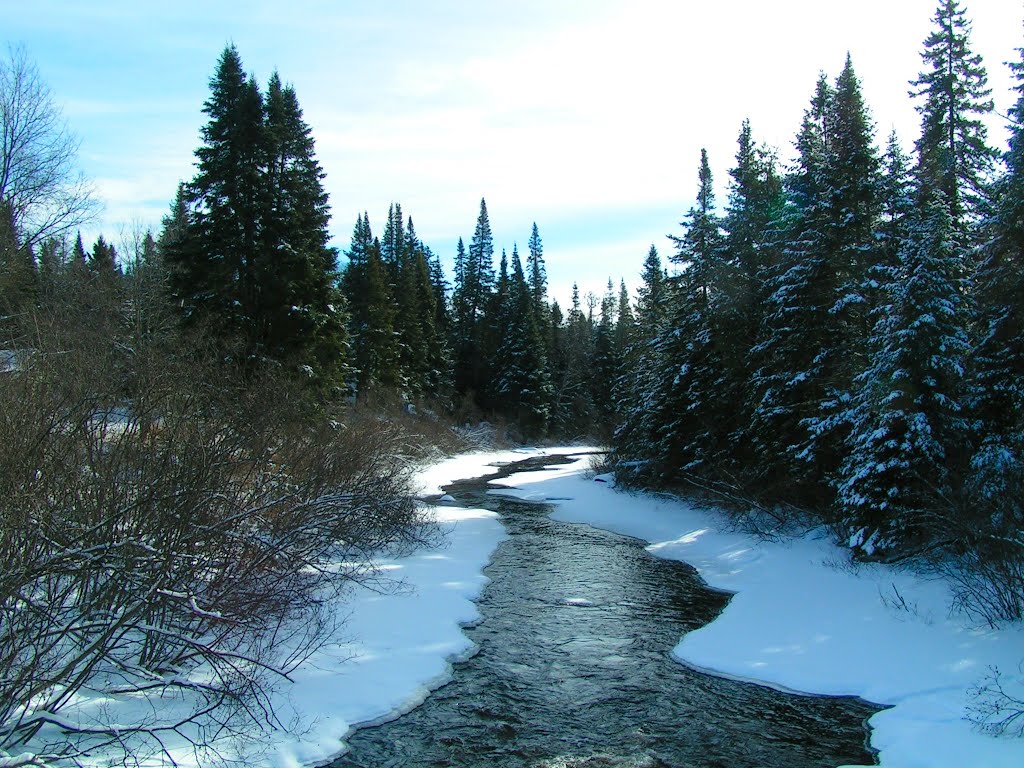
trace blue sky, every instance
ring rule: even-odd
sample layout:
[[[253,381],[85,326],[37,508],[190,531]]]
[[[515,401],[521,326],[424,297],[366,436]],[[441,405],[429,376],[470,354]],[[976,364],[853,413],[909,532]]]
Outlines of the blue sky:
[[[894,127],[909,148],[919,125],[906,85],[921,69],[920,52],[937,0],[861,0],[857,3],[803,0],[689,2],[644,0],[395,1],[384,3],[294,0],[290,2],[1,0],[4,42],[25,45],[81,142],[80,162],[106,207],[95,228],[117,243],[120,233],[139,224],[157,229],[180,180],[191,178],[209,80],[224,45],[234,42],[247,68],[264,84],[274,69],[294,85],[314,134],[334,214],[331,229],[335,245],[345,249],[357,214],[367,210],[378,235],[391,200],[412,215],[420,237],[449,261],[459,236],[472,236],[480,199],[486,196],[497,248],[525,247],[534,220],[540,228],[554,296],[564,301],[572,282],[600,294],[609,276],[633,284],[651,242],[667,257],[668,240],[693,201],[700,147],[708,148],[721,203],[741,121],[749,116],[756,138],[778,148],[785,159],[820,70],[834,78],[850,50],[882,143]],[[984,56],[998,109],[1004,113],[1013,101],[1005,63],[1022,43],[1022,4],[1008,0],[968,0],[975,50]],[[1004,136],[995,119],[991,138],[1000,145]]]

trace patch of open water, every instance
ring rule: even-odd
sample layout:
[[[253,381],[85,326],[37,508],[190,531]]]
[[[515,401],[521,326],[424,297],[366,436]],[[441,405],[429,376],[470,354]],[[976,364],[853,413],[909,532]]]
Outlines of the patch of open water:
[[[506,768],[596,768],[605,766],[759,768],[874,764],[865,722],[878,708],[857,699],[797,695],[701,673],[673,660],[670,653],[682,635],[715,619],[730,597],[707,587],[689,565],[652,557],[637,540],[585,526],[552,521],[547,507],[486,494],[487,486],[512,473],[556,464],[559,457],[541,457],[507,467],[490,476],[457,482],[445,490],[462,504],[497,509],[509,534],[485,571],[490,580],[478,603],[482,620],[465,630],[479,650],[469,659],[454,664],[452,680],[433,692],[422,705],[392,721],[359,729],[349,736],[350,750],[332,764],[332,768],[483,766]]]

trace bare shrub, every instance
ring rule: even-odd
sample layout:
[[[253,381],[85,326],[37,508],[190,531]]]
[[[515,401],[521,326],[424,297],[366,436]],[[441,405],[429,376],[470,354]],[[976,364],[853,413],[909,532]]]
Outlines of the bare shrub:
[[[352,582],[373,578],[372,557],[385,548],[417,542],[431,533],[408,491],[414,449],[406,433],[378,419],[331,420],[276,370],[240,373],[196,353],[185,355],[162,347],[160,342],[123,334],[86,308],[72,311],[65,302],[62,312],[39,318],[40,335],[30,367],[6,379],[0,393],[0,555],[7,566],[0,573],[0,749],[13,753],[28,744],[44,758],[74,760],[97,748],[119,750],[126,762],[161,751],[171,761],[171,744],[185,742],[206,750],[228,736],[240,737],[286,726],[274,711],[272,690],[338,630],[330,603]],[[140,721],[124,722],[121,709],[82,710],[75,698],[84,691],[118,702],[136,699],[177,703],[152,707]]]
[[[1024,686],[1020,677],[1007,679],[998,668],[989,668],[988,674],[983,678],[969,691],[972,701],[968,708],[968,719],[984,731],[996,735],[1011,735],[1024,738]],[[1018,668],[1018,673],[1024,671]]]

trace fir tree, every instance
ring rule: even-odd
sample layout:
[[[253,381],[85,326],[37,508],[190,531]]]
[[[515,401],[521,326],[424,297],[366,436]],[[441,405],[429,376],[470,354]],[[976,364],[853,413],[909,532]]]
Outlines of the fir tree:
[[[747,475],[764,479],[771,470],[772,457],[763,446],[767,438],[758,432],[755,414],[764,406],[758,372],[767,363],[763,350],[757,346],[762,337],[762,328],[769,296],[768,277],[778,270],[780,234],[785,203],[782,180],[777,171],[774,155],[754,142],[749,121],[745,120],[741,127],[734,167],[730,171],[729,194],[722,224],[725,234],[725,248],[731,280],[722,286],[724,304],[732,308],[733,318],[727,338],[722,338],[722,344],[732,350],[728,376],[732,382],[744,382],[745,392],[738,401],[737,428],[732,438],[731,453]]]
[[[198,172],[186,187],[185,197],[189,210],[188,234],[176,242],[167,255],[172,268],[172,291],[187,324],[200,324],[222,339],[240,341],[251,351],[255,343],[253,321],[257,314],[257,299],[255,259],[258,252],[265,149],[263,101],[256,83],[245,75],[237,49],[230,45],[223,53],[210,83],[211,95],[202,107],[209,120],[202,130],[203,144],[196,151]]]
[[[970,50],[971,26],[957,0],[941,0],[933,18],[935,27],[924,42],[922,57],[926,68],[913,83],[912,95],[924,99],[917,108],[922,117],[922,133],[917,143],[919,191],[923,202],[930,200],[936,191],[946,196],[954,226],[964,235],[969,225],[987,211],[985,186],[996,154],[987,144],[987,131],[982,117],[994,109],[981,57]]]
[[[397,285],[402,264],[407,240],[404,230],[403,212],[400,203],[392,203],[389,209],[384,231],[381,240],[381,258],[388,268],[393,285]]]
[[[553,395],[544,348],[544,342],[533,309],[534,298],[531,285],[527,281],[517,249],[513,249],[511,269],[504,292],[499,287],[499,295],[504,294],[503,308],[501,312],[501,340],[495,356],[495,384],[496,398],[502,411],[515,420],[525,437],[534,438],[545,435],[550,418],[551,400]]]
[[[343,298],[337,287],[336,251],[328,246],[329,204],[322,183],[325,175],[316,159],[311,129],[306,124],[293,87],[283,85],[275,72],[269,83],[265,101],[265,169],[262,180],[263,198],[259,224],[260,249],[255,272],[256,290],[259,296],[260,345],[276,359],[307,367],[325,383],[339,383],[346,370],[347,341]]]
[[[559,434],[576,437],[588,435],[595,421],[594,405],[591,399],[588,372],[589,362],[592,356],[593,341],[591,324],[582,309],[578,287],[574,282],[572,290],[572,302],[564,323],[560,325],[556,341],[557,364],[554,368],[554,402],[552,415],[555,427]]]
[[[667,278],[656,247],[652,244],[645,258],[641,275],[641,285],[638,292],[637,305],[637,322],[648,337],[653,337],[663,321],[666,311]]]
[[[491,295],[494,289],[493,241],[486,204],[482,198],[476,226],[468,251],[460,259],[457,253],[455,283],[453,293],[455,380],[457,390],[464,394],[471,391],[481,392],[486,385],[487,379],[484,357],[481,353],[485,342],[485,314],[491,302]]]
[[[113,245],[109,244],[102,235],[99,234],[87,258],[87,268],[93,280],[111,286],[120,274],[116,250]]]
[[[609,277],[606,291],[601,301],[599,319],[594,329],[592,358],[589,367],[591,374],[590,378],[591,396],[599,429],[604,434],[612,434],[618,420],[615,392],[622,364],[620,350],[615,342],[616,312],[616,300],[612,282]]]
[[[622,359],[623,373],[625,372],[626,362],[625,356],[635,337],[635,321],[629,292],[624,279],[620,279],[616,315],[615,334],[614,339],[616,347],[621,351]]]
[[[723,449],[733,429],[736,412],[737,392],[725,369],[732,351],[722,345],[734,318],[724,298],[721,286],[730,284],[732,267],[726,258],[720,221],[715,211],[713,181],[706,151],[702,149],[698,171],[697,203],[688,213],[682,224],[685,229],[683,236],[669,236],[677,247],[673,259],[683,269],[673,282],[668,325],[656,342],[660,364],[659,382],[653,405],[657,415],[656,441],[652,444],[653,456],[664,477],[675,476],[677,472],[711,471],[710,466]]]
[[[989,235],[983,251],[976,283],[979,297],[978,340],[972,358],[971,410],[977,425],[976,445],[967,477],[968,495],[973,500],[970,527],[979,534],[989,534],[985,546],[1002,551],[1024,525],[1024,49],[1019,49],[1020,60],[1009,64],[1017,82],[1018,99],[1010,112],[1011,132],[1008,150],[1004,157],[1006,172],[995,187],[996,208],[988,228]]]
[[[528,244],[529,253],[528,253],[526,269],[528,282],[535,315],[539,318],[546,312],[547,296],[547,276],[543,253],[543,246],[536,223],[534,221]]]
[[[624,351],[624,375],[620,378],[617,408],[620,414],[620,423],[614,435],[612,460],[621,468],[623,479],[642,474],[641,466],[649,466],[656,428],[655,421],[654,394],[659,384],[662,367],[656,345],[665,325],[668,308],[668,281],[655,245],[651,245],[644,261],[630,342]]]
[[[392,388],[399,384],[399,354],[396,334],[394,330],[395,310],[386,267],[380,258],[379,245],[373,237],[368,217],[360,214],[354,228],[348,255],[348,264],[342,279],[342,289],[348,299],[351,337],[353,341],[352,362],[356,370],[357,386],[359,395],[370,393],[377,387]]]
[[[837,494],[840,518],[851,546],[865,555],[898,550],[927,541],[929,534],[928,518],[938,510],[949,510],[958,469],[962,462],[966,425],[961,403],[967,339],[962,323],[957,261],[961,246],[945,196],[936,191],[925,209],[918,213],[887,291],[889,306],[880,306],[871,341],[871,364],[858,379],[861,386],[854,425],[847,442],[849,449],[841,471]]]
[[[275,359],[312,378],[319,387],[335,387],[344,375],[347,344],[343,298],[337,288],[336,252],[327,246],[328,204],[309,126],[305,123],[294,89],[272,75],[265,98],[254,79],[245,75],[237,50],[232,45],[223,52],[203,111],[209,118],[202,131],[203,144],[196,151],[198,174],[181,191],[175,208],[184,208],[184,222],[175,221],[177,231],[165,234],[163,248],[171,273],[171,291],[187,325],[203,327],[229,349],[237,349],[245,360]]]

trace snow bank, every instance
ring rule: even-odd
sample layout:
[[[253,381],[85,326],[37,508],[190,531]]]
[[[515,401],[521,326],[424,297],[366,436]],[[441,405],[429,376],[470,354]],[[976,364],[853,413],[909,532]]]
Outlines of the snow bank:
[[[823,539],[811,537],[783,544],[766,543],[732,531],[723,516],[660,497],[615,492],[611,477],[585,477],[585,460],[570,465],[515,475],[501,482],[518,487],[496,492],[557,505],[554,514],[559,520],[586,523],[647,540],[654,554],[691,563],[711,586],[737,592],[719,619],[684,637],[674,652],[684,662],[721,674],[804,692],[857,695],[891,707],[872,718],[873,740],[884,766],[976,766],[1018,768],[1024,764],[1024,739],[995,739],[976,732],[962,718],[967,688],[993,666],[1020,679],[1019,663],[1024,656],[1024,628],[974,629],[947,615],[948,595],[940,583],[922,581],[877,565],[852,569],[828,564],[843,559],[842,553]],[[345,639],[324,648],[280,692],[274,705],[286,725],[298,725],[294,732],[277,732],[259,753],[236,755],[249,765],[288,768],[325,762],[341,752],[351,727],[407,711],[450,676],[450,662],[473,652],[460,626],[479,617],[474,601],[487,581],[482,572],[505,532],[494,512],[445,506],[444,501],[432,509],[448,533],[444,545],[378,563],[399,588],[376,591],[360,587],[338,609],[345,622]],[[462,455],[428,468],[418,475],[418,493],[437,496],[450,481],[487,474],[496,466],[542,452],[527,450]],[[176,748],[173,755],[182,767],[196,765],[196,757],[186,748]],[[544,452],[578,453],[586,448],[565,448]],[[899,599],[912,610],[893,608]],[[13,758],[0,753],[0,764]]]
[[[480,618],[474,602],[487,582],[482,571],[505,534],[496,514],[486,510],[433,506],[433,514],[447,532],[443,546],[420,550],[409,556],[380,561],[388,576],[401,582],[401,587],[379,593],[362,587],[339,609],[346,613],[345,623],[348,642],[322,649],[317,658],[300,670],[288,692],[287,706],[304,726],[295,734],[279,736],[266,759],[259,761],[273,768],[294,768],[326,761],[342,752],[344,736],[356,725],[392,717],[411,709],[451,676],[451,661],[467,656],[474,649],[460,626]],[[538,451],[505,451],[461,455],[423,469],[416,477],[416,491],[423,495],[441,495],[443,486],[455,480],[489,474],[496,466],[534,455]]]
[[[940,581],[927,581],[882,565],[848,566],[845,554],[821,536],[771,544],[732,530],[726,516],[655,495],[616,493],[610,477],[586,478],[581,463],[542,472],[517,474],[505,481],[519,488],[500,493],[556,504],[554,518],[589,524],[652,542],[648,549],[657,556],[684,561],[694,566],[710,586],[736,593],[722,615],[712,623],[685,636],[673,652],[682,662],[719,674],[806,693],[854,695],[890,707],[871,718],[872,740],[883,766],[906,768],[918,766],[985,766],[989,768],[1024,767],[1024,739],[998,738],[978,732],[964,717],[969,689],[994,666],[1023,686],[1024,626],[996,629],[973,627],[948,613],[949,593]]]

